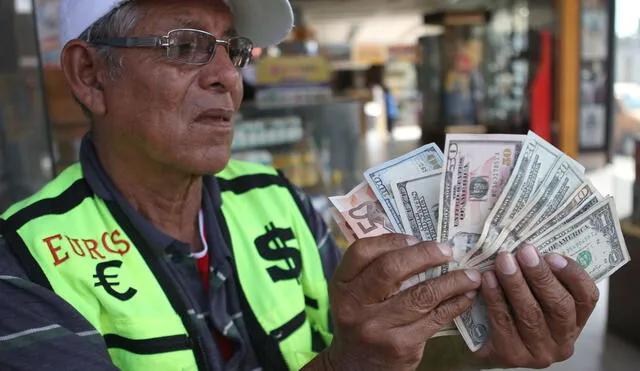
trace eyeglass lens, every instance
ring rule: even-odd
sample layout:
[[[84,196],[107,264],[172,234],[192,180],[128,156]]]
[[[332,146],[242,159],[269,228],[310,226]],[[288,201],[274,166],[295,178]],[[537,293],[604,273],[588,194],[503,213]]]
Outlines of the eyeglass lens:
[[[169,33],[169,40],[168,57],[174,60],[191,64],[199,64],[208,63],[215,54],[217,44],[215,38],[206,33],[193,30],[176,30]],[[230,58],[234,66],[239,67],[244,67],[250,62],[251,58],[252,45],[247,39],[241,38],[232,38],[226,47]]]

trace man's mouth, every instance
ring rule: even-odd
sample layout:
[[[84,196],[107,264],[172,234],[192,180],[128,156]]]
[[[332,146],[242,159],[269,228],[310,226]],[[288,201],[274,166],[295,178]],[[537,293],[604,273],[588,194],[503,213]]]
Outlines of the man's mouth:
[[[211,109],[202,112],[196,117],[195,122],[207,125],[213,125],[221,127],[231,127],[234,111],[226,109]]]

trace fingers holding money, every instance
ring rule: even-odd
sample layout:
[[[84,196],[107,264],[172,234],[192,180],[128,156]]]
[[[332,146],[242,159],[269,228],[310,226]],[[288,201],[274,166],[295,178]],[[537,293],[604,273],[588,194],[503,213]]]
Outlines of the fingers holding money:
[[[589,276],[587,272],[575,261],[557,254],[550,254],[545,256],[546,261],[557,278],[571,295],[575,304],[576,324],[582,329],[593,311],[599,299],[599,290],[595,283]]]
[[[572,296],[565,288],[553,273],[545,260],[541,258],[537,250],[532,245],[525,245],[518,251],[517,256],[521,268],[531,290],[537,299],[544,313],[546,321],[552,336],[558,346],[562,348],[567,344],[572,344],[577,337],[579,329],[576,323],[576,304]]]
[[[403,326],[422,319],[426,318],[428,322],[432,322],[436,331],[453,320],[456,316],[448,317],[460,306],[465,305],[470,306],[481,283],[481,276],[476,270],[458,270],[422,283],[410,288],[394,297],[389,299],[383,303],[389,315],[388,320],[392,326]],[[440,323],[441,320],[448,320],[448,322]]]
[[[483,280],[482,293],[485,300],[491,331],[490,339],[478,354],[492,359],[502,366],[522,366],[544,368],[554,362],[566,360],[573,354],[575,340],[581,328],[578,317],[588,316],[593,308],[593,290],[588,283],[590,279],[574,261],[575,267],[569,268],[569,261],[559,256],[543,259],[533,246],[526,245],[517,252],[517,261],[510,253],[501,253],[496,260],[497,272],[486,272]],[[583,314],[577,315],[578,302],[583,303]]]
[[[475,297],[475,291],[468,291],[467,293],[455,296],[447,300],[442,302],[424,315],[418,318],[412,323],[394,329],[394,331],[405,333],[411,338],[423,344],[435,333],[451,322],[467,310],[472,304]]]
[[[546,323],[543,311],[522,274],[522,272],[512,254],[506,253],[501,253],[496,261],[497,270],[496,273],[508,301],[513,311],[515,321],[518,332],[531,352],[537,352],[542,345],[544,341],[549,338],[549,330]]]
[[[528,284],[519,266],[511,253],[501,253],[496,260],[497,269],[496,274],[513,314],[513,322],[522,341],[531,354],[535,354],[541,364],[535,366],[545,367],[553,361],[556,356],[550,352],[554,344],[548,344],[554,342],[546,321],[545,315],[540,304]],[[512,329],[507,329],[508,333],[512,333]],[[500,327],[497,331],[504,331]]]
[[[481,290],[482,297],[484,298],[487,312],[488,320],[491,330],[490,336],[479,351],[476,353],[476,357],[489,359],[492,364],[510,368],[520,366],[524,363],[530,363],[532,359],[531,354],[524,344],[519,335],[512,313],[494,272],[488,271],[483,274]]]
[[[389,234],[377,237],[365,238],[355,241],[345,253],[343,257],[342,262],[337,268],[334,274],[334,278],[339,282],[350,282],[359,275],[362,271],[379,257],[391,251],[403,249],[419,242],[414,237],[397,234]]]
[[[381,255],[365,268],[353,283],[359,288],[358,292],[362,294],[365,303],[381,302],[398,291],[403,281],[416,274],[424,272],[429,269],[448,263],[452,258],[453,253],[450,246],[431,242],[423,242],[395,251],[391,251]]]
[[[336,364],[340,364],[340,369],[414,370],[423,354],[425,341],[470,306],[472,299],[464,294],[477,289],[480,284],[479,273],[451,272],[441,277],[421,283],[394,296],[388,297],[404,279],[414,274],[449,262],[453,255],[450,247],[430,242],[408,246],[407,236],[393,235],[357,241],[347,252],[339,270],[330,281],[331,308],[335,325],[335,336],[329,351]]]

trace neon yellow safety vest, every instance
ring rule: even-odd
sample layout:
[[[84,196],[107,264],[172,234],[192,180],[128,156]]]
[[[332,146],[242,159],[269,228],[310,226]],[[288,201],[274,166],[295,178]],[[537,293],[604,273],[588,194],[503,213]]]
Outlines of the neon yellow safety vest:
[[[149,246],[114,202],[105,201],[94,194],[83,176],[81,165],[75,164],[33,196],[11,207],[1,217],[1,232],[33,281],[51,289],[78,310],[102,335],[115,365],[124,370],[205,370],[211,368],[201,345],[203,337],[212,335],[204,319],[198,317],[173,280],[158,266],[162,255]],[[331,341],[328,292],[317,245],[300,208],[299,199],[287,181],[273,169],[253,164],[231,161],[225,170],[217,176],[222,192],[221,228],[233,254],[243,308],[254,350],[264,369],[299,369]]]

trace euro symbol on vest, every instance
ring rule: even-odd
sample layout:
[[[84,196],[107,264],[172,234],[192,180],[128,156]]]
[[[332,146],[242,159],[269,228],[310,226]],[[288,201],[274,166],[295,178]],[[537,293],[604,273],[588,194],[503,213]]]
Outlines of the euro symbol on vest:
[[[299,278],[302,266],[302,260],[300,250],[287,246],[287,242],[296,238],[291,228],[276,228],[272,221],[269,225],[265,226],[266,233],[255,239],[254,243],[261,257],[270,261],[278,261],[283,260],[287,267],[286,269],[275,265],[266,269],[274,283],[283,280],[295,279],[299,282]]]
[[[102,286],[107,293],[119,300],[123,301],[127,301],[133,297],[138,291],[134,288],[130,287],[125,292],[121,293],[112,288],[121,284],[118,282],[110,281],[111,279],[116,280],[119,274],[105,274],[105,271],[109,268],[120,268],[123,263],[119,260],[114,260],[112,261],[102,262],[96,265],[96,274],[92,277],[99,279],[94,285],[94,287]]]

